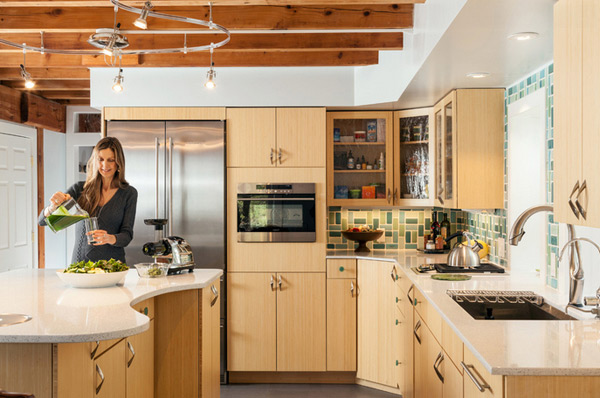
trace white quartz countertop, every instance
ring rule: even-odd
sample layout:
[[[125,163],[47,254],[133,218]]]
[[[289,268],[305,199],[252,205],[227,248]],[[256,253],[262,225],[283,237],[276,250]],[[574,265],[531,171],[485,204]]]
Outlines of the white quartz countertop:
[[[191,273],[187,273],[160,278],[139,278],[135,269],[129,270],[123,284],[112,287],[84,289],[71,287],[62,282],[56,274],[57,270],[35,270],[9,271],[0,274],[0,314],[19,313],[31,316],[33,320],[20,324],[0,327],[0,343],[48,343],[81,342],[120,338],[143,332],[149,328],[149,318],[133,309],[131,305],[151,297],[167,293],[185,290],[204,288],[222,275],[222,269],[198,269]]]
[[[357,254],[351,251],[329,251],[326,258],[343,258],[376,259],[396,262],[408,277],[430,302],[462,340],[467,348],[476,356],[491,374],[504,375],[533,375],[596,376],[600,375],[600,321],[588,316],[583,317],[574,310],[569,310],[569,315],[580,319],[575,321],[475,320],[446,294],[447,289],[484,290],[523,290],[532,291],[544,297],[546,302],[563,310],[568,300],[567,295],[559,295],[556,290],[546,287],[535,274],[527,275],[495,274],[478,275],[473,273],[470,281],[455,282],[432,280],[430,274],[417,274],[409,268],[427,263],[445,262],[447,255],[426,255],[413,250],[393,252],[377,252]]]

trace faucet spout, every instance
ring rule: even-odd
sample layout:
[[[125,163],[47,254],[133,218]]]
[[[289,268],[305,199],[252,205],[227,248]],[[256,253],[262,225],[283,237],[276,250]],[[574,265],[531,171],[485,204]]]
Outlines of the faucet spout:
[[[547,205],[537,206],[531,207],[527,209],[519,215],[513,224],[509,237],[509,243],[514,246],[517,246],[520,241],[525,233],[523,227],[529,218],[534,214],[544,211],[549,212],[553,212],[553,206]]]

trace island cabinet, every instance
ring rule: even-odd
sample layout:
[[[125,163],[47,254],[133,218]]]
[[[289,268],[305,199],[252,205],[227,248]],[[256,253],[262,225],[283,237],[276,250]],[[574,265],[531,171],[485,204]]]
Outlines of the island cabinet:
[[[504,89],[459,89],[451,92],[433,107],[433,134],[435,142],[435,205],[447,208],[478,209],[488,209],[503,208],[504,132]]]
[[[228,297],[227,306],[228,326],[227,333],[228,351],[228,371],[233,372],[322,372],[326,370],[326,286],[324,273],[227,273]]]
[[[597,110],[600,103],[600,77],[597,72],[600,55],[598,44],[600,37],[600,27],[597,22],[600,11],[600,0],[560,0],[554,6],[554,209],[555,221],[591,227],[600,227],[600,184],[598,147],[600,147],[600,115]]]
[[[356,274],[356,259],[327,259],[327,371],[356,371],[357,301],[358,292]]]
[[[227,108],[227,167],[325,167],[325,108]]]

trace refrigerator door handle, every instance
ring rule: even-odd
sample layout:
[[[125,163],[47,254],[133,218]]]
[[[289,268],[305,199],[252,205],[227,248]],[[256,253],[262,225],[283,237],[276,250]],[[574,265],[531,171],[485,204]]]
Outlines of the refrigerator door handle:
[[[155,219],[159,219],[159,141],[158,137],[155,137],[155,193]]]
[[[167,143],[168,153],[168,170],[169,174],[168,197],[168,236],[173,236],[172,230],[173,210],[172,208],[173,198],[173,142],[170,136]]]

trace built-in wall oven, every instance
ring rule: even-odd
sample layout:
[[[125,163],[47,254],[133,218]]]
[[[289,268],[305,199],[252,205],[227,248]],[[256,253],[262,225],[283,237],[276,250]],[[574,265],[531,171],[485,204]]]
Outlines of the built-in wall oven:
[[[237,197],[237,232],[238,242],[316,242],[315,211],[315,183],[239,183]]]

